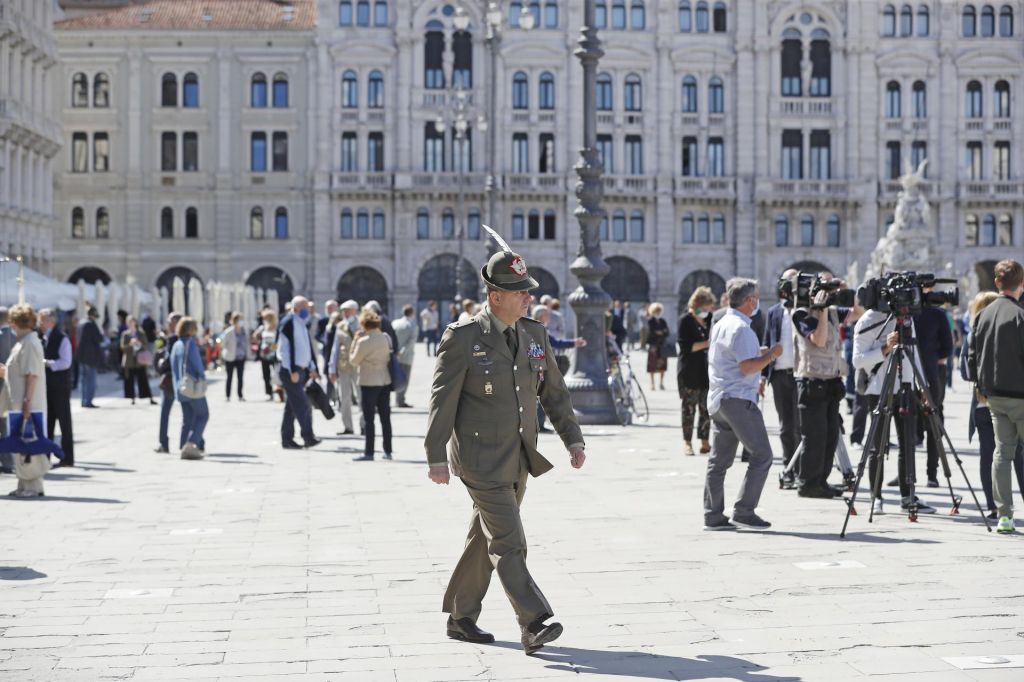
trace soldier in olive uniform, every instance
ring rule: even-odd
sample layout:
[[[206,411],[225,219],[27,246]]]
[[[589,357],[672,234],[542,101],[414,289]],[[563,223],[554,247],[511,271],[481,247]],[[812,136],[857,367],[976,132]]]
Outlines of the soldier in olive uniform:
[[[520,625],[524,650],[530,655],[562,634],[561,624],[543,622],[553,616],[553,610],[530,575],[525,562],[527,547],[519,509],[524,495],[527,475],[539,476],[553,467],[537,450],[538,429],[536,403],[538,398],[570,455],[571,466],[579,469],[585,461],[583,438],[568,393],[550,347],[547,332],[540,323],[525,317],[531,301],[530,290],[538,287],[520,256],[507,250],[493,255],[481,272],[488,291],[488,303],[475,317],[448,326],[438,346],[425,444],[431,481],[441,484],[449,483],[448,457],[453,472],[462,479],[474,504],[467,541],[444,598],[448,637],[471,642],[493,642],[493,636],[475,625],[494,569],[511,602]]]

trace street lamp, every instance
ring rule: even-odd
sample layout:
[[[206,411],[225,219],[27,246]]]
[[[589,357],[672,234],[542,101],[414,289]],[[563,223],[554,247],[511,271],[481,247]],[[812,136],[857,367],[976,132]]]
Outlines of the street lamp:
[[[580,224],[581,234],[577,255],[569,270],[579,279],[579,287],[568,297],[577,319],[577,336],[585,338],[588,345],[576,349],[566,382],[573,397],[573,404],[580,422],[586,424],[615,424],[619,422],[608,380],[608,361],[606,348],[605,315],[611,300],[600,284],[610,270],[601,253],[599,225],[605,214],[600,205],[603,191],[602,179],[603,165],[596,147],[596,72],[598,63],[603,54],[595,25],[595,0],[585,0],[584,21],[574,54],[579,58],[583,71],[583,146],[575,169],[579,178],[576,188],[578,203],[575,213]]]

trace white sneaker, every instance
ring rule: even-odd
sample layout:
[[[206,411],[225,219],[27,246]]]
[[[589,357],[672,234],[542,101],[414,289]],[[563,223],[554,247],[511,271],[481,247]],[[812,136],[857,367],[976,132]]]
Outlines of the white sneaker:
[[[883,498],[879,497],[873,500],[872,507],[872,514],[877,515],[884,514],[884,502]]]

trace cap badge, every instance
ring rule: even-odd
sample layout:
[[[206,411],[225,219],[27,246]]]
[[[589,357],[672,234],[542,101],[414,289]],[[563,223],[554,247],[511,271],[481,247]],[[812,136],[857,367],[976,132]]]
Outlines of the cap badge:
[[[511,260],[510,268],[514,273],[521,277],[525,276],[527,273],[527,267],[525,262],[522,257],[517,255]]]

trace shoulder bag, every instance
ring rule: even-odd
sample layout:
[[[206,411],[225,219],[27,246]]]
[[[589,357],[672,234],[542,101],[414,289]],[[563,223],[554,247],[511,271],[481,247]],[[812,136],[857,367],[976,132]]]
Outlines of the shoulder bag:
[[[181,379],[179,391],[182,396],[189,399],[200,399],[205,397],[207,390],[207,383],[205,378],[197,378],[187,373],[189,344],[186,344],[183,355],[181,373]],[[187,343],[194,343],[193,339]]]

